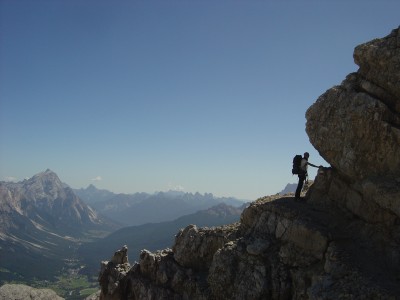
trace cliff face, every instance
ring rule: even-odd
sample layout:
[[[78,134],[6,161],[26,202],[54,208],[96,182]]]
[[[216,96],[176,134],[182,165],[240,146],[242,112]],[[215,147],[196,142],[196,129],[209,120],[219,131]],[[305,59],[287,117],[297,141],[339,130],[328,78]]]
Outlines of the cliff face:
[[[329,200],[336,202],[359,217],[371,223],[386,223],[393,226],[400,215],[400,34],[398,28],[389,35],[382,39],[377,39],[355,48],[354,55],[355,62],[360,66],[358,72],[347,76],[340,86],[334,87],[318,98],[317,102],[307,110],[307,123],[306,130],[313,144],[319,152],[332,166],[334,170],[322,191]],[[318,194],[316,201],[322,195]]]
[[[313,185],[308,192],[306,203],[295,202],[292,198],[266,197],[257,200],[244,210],[239,223],[215,228],[200,228],[189,226],[178,233],[172,248],[153,253],[143,250],[139,262],[131,266],[128,261],[126,247],[117,252],[110,262],[103,262],[99,278],[102,291],[100,299],[396,299],[400,292],[400,165],[400,30],[396,29],[389,36],[358,46],[354,53],[355,62],[360,66],[358,72],[349,75],[340,86],[333,87],[320,97],[308,110],[306,130],[311,142],[332,167],[320,171]]]

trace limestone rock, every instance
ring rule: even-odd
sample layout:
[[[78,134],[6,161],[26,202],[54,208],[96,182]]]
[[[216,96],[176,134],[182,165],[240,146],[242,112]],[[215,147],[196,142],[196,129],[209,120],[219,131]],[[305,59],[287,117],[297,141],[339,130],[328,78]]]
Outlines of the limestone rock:
[[[128,259],[127,250],[128,252],[128,248],[125,244],[121,249],[116,251],[113,256],[111,260],[112,263],[116,265],[123,264],[129,264]]]
[[[318,150],[321,156],[350,180],[359,180],[372,175],[378,176],[388,173],[399,174],[400,170],[400,116],[392,111],[385,103],[364,91],[359,86],[360,74],[350,74],[342,84],[329,90],[318,99],[316,103],[309,108],[306,114],[307,120],[306,129],[311,142]]]
[[[101,268],[98,279],[101,287],[101,299],[121,299],[121,289],[123,290],[120,284],[121,284],[122,280],[127,274],[130,269],[130,265],[128,261],[127,253],[128,249],[125,245],[121,249],[116,251],[111,260],[112,261],[105,261],[101,262]]]
[[[247,245],[246,249],[249,254],[255,255],[259,255],[263,253],[269,248],[270,244],[271,243],[267,240],[260,239],[256,239],[254,242]]]
[[[381,175],[389,173],[400,174],[400,35],[400,30],[396,29],[387,37],[375,40],[356,47],[354,54],[355,61],[360,67],[357,73],[351,74],[344,80],[340,86],[336,86],[320,96],[316,103],[309,108],[306,114],[307,120],[306,130],[312,143],[329,163],[349,178],[360,179],[373,175]]]
[[[328,185],[321,193],[326,194],[344,209],[371,223],[393,224],[400,215],[400,104],[400,27],[384,38],[374,40],[356,47],[354,54],[355,61],[360,67],[356,73],[351,74],[338,86],[332,88],[319,97],[315,104],[310,107],[306,114],[307,119],[306,130],[312,143],[323,157],[332,165],[334,171]]]
[[[382,39],[376,39],[356,47],[354,53],[354,59],[356,64],[360,66],[359,72],[363,78],[384,90],[388,98],[378,95],[378,98],[389,100],[388,105],[392,104],[396,108],[397,112],[400,112],[400,102],[398,101],[400,98],[400,71],[400,34],[399,27],[391,32],[388,36]]]
[[[58,296],[53,290],[47,289],[37,289],[21,284],[6,284],[0,287],[0,300],[18,300],[22,299],[41,300],[60,300],[65,299]]]
[[[374,249],[368,246],[376,232],[374,228],[365,228],[365,224],[360,221],[356,222],[348,215],[327,203],[323,206],[294,202],[292,198],[281,198],[273,201],[261,199],[253,203],[243,212],[241,223],[212,229],[200,229],[191,225],[179,232],[173,248],[152,253],[146,250],[142,251],[139,263],[135,264],[128,272],[122,271],[102,282],[102,299],[185,299],[344,299],[346,294],[349,299],[363,298],[372,300],[377,295],[382,299],[389,299],[399,291],[394,274],[399,271],[396,267],[388,267],[389,261],[382,257],[375,258],[381,249]],[[204,249],[207,245],[215,245],[215,236],[225,234],[226,240],[213,254],[211,260],[205,260]],[[205,266],[199,268],[199,258],[204,262]],[[184,265],[178,262],[177,257],[181,258]],[[179,250],[186,254],[176,255]],[[369,249],[364,254],[360,249]],[[190,241],[196,246],[190,248]],[[376,274],[383,277],[374,278]],[[365,234],[358,234],[364,230]]]
[[[173,249],[175,259],[180,265],[198,270],[208,269],[210,266],[215,252],[223,246],[223,245],[230,240],[229,234],[226,229],[228,227],[214,228],[213,229],[207,228],[199,228],[195,225],[190,225],[179,232],[176,236],[175,243]]]

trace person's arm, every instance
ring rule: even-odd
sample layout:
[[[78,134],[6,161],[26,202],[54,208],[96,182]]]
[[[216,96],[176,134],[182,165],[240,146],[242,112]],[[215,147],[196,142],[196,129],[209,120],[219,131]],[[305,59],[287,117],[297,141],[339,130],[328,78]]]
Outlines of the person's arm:
[[[317,166],[311,163],[307,162],[307,164],[313,167],[318,168],[322,166]]]

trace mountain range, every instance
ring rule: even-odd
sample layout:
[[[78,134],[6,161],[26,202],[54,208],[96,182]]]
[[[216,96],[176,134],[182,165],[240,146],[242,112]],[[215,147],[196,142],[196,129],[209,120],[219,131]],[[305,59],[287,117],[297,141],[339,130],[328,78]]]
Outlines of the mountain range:
[[[186,193],[172,191],[152,194],[138,193],[131,195],[114,193],[98,189],[92,185],[85,189],[74,190],[60,180],[56,173],[49,169],[21,182],[0,182],[0,284],[12,281],[29,283],[38,280],[51,280],[62,273],[71,271],[76,272],[86,265],[85,272],[93,277],[99,270],[99,260],[106,259],[114,244],[128,245],[132,251],[138,256],[140,250],[144,248],[155,250],[171,245],[176,231],[190,224],[201,226],[214,226],[238,221],[242,207],[234,207],[224,203],[229,203],[243,206],[244,202],[231,198],[216,198],[212,194]],[[141,226],[132,226],[119,230],[121,221]],[[100,209],[99,214],[93,207]]]
[[[116,194],[106,190],[98,189],[93,185],[89,185],[86,189],[78,189],[74,190],[77,195],[100,214],[105,216],[121,224],[129,226],[139,225],[147,223],[152,223],[170,221],[185,215],[194,213],[200,210],[204,210],[213,206],[223,203],[237,207],[243,205],[244,201],[231,197],[216,197],[210,193],[201,194],[199,193],[187,193],[179,191],[158,192],[153,194],[144,193],[126,194]]]
[[[288,183],[285,187],[280,193],[279,191],[279,194],[284,195],[290,193],[294,193],[297,187],[297,183]]]

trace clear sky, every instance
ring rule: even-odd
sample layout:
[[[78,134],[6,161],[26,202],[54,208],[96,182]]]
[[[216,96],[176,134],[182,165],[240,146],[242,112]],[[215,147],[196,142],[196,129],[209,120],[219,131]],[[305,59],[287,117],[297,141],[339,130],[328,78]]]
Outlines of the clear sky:
[[[375,38],[384,37],[400,25],[400,1],[322,1],[171,1],[28,0],[0,0],[0,180],[22,180],[49,168],[58,174],[62,181],[78,189],[92,183],[101,188],[124,193],[165,191],[171,189],[182,189],[187,192],[210,192],[217,196],[231,196],[251,200],[281,191],[287,183],[296,182],[296,177],[291,175],[291,162],[294,154],[310,151],[310,163],[327,165],[311,145],[305,132],[305,112],[326,90],[340,83],[347,74],[357,70],[352,57],[355,46]]]

